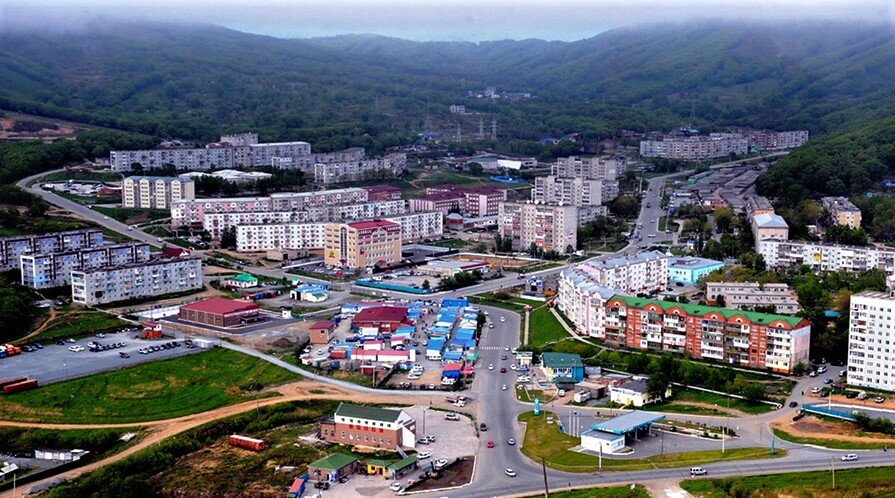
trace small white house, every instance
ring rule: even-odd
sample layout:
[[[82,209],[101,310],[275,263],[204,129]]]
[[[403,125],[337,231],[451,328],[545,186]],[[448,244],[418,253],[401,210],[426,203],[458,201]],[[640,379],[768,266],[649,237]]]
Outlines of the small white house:
[[[581,445],[584,449],[599,453],[608,454],[612,454],[620,450],[625,447],[625,436],[591,429],[580,434]]]
[[[244,273],[239,274],[229,278],[224,281],[224,284],[229,287],[236,288],[252,288],[258,286],[258,279],[250,274]]]
[[[614,403],[624,406],[640,407],[661,400],[658,398],[651,398],[648,393],[648,387],[645,380],[634,379],[619,386],[610,386],[610,400]],[[670,388],[666,393],[666,397],[670,396]]]

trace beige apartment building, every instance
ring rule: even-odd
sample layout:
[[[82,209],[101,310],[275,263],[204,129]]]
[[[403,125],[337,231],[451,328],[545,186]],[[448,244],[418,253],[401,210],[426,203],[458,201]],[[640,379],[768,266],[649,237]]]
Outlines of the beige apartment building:
[[[170,209],[173,201],[188,200],[195,199],[195,184],[192,179],[184,177],[133,176],[124,179],[122,183],[122,206],[126,208],[157,209]]]
[[[780,216],[776,214],[766,214],[753,215],[752,220],[752,230],[755,243],[756,249],[760,250],[765,241],[783,241],[788,240],[789,228],[785,220]]]
[[[846,226],[852,229],[860,228],[862,219],[861,212],[851,201],[844,197],[823,197],[822,204],[828,215],[828,218],[831,225],[837,225]]]
[[[721,295],[725,307],[740,309],[753,309],[757,306],[775,306],[775,313],[794,314],[801,310],[795,291],[786,284],[782,283],[770,283],[760,284],[756,282],[707,282],[706,287],[706,299],[711,303],[717,303]]]
[[[532,244],[546,251],[556,251],[564,254],[567,248],[577,249],[578,207],[568,205],[552,205],[536,203],[510,202],[502,202],[500,206],[498,218],[498,227],[501,237],[508,238],[512,241],[512,248],[516,250],[528,250]]]
[[[390,221],[380,220],[372,220],[347,223],[339,223],[327,224],[324,230],[324,261],[326,265],[332,266],[354,268],[365,268],[377,265],[386,265],[401,261],[401,249],[402,229],[401,224]]]

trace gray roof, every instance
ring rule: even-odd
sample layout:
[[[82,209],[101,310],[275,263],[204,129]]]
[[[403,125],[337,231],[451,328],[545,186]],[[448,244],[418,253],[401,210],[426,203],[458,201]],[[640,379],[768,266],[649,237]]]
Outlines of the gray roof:
[[[591,429],[581,433],[581,437],[591,437],[607,441],[613,441],[625,436],[621,435],[612,433],[598,431],[598,430]]]
[[[668,258],[667,255],[659,251],[647,251],[632,256],[611,258],[609,259],[597,261],[590,261],[585,263],[595,268],[606,269],[611,269],[632,264]]]
[[[574,267],[570,267],[562,271],[564,277],[584,292],[591,294],[598,294],[604,299],[608,299],[617,293],[615,290],[601,285],[594,280],[592,276]]]
[[[648,387],[646,381],[642,380],[631,380],[617,387],[622,389],[626,389],[640,393],[648,393]]]
[[[669,268],[688,268],[695,269],[719,265],[723,265],[723,262],[699,257],[677,257],[669,260],[668,264]]]
[[[754,221],[755,225],[761,228],[788,228],[788,225],[782,217],[776,214],[766,214],[761,214],[754,217]]]
[[[665,415],[645,412],[633,411],[605,421],[593,424],[591,428],[595,430],[620,435],[665,419]]]
[[[401,414],[401,410],[394,410],[375,407],[357,405],[344,403],[340,403],[339,407],[336,410],[335,415],[345,417],[384,422],[396,422]]]

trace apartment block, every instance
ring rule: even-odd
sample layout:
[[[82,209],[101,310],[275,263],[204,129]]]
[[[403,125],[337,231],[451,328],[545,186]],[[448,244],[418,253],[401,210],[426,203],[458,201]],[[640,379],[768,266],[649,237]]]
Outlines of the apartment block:
[[[353,268],[365,268],[377,265],[386,265],[401,261],[401,225],[394,222],[382,220],[374,220],[348,223],[332,224],[326,225],[324,235],[324,261],[326,265]]]
[[[124,179],[122,183],[122,206],[126,208],[159,209],[170,209],[172,201],[195,199],[195,182],[189,178],[179,177],[133,176]]]
[[[402,193],[401,189],[392,185],[374,185],[376,186],[363,187],[368,193],[368,197],[369,201],[398,200],[402,199]]]
[[[410,210],[414,212],[421,211],[437,211],[446,214],[453,211],[462,211],[461,206],[465,204],[465,198],[462,193],[454,192],[434,192],[421,197],[407,199]]]
[[[145,171],[163,168],[169,164],[180,170],[201,170],[229,168],[234,167],[234,147],[213,147],[211,148],[167,148],[147,150],[119,151],[110,151],[110,163],[113,171],[120,172],[129,172],[135,170],[134,165],[139,164],[141,170]]]
[[[578,206],[602,205],[604,201],[603,196],[603,181],[587,179],[582,177],[576,177],[572,178],[550,175],[535,178],[535,184],[531,194],[531,201],[552,204],[559,203]]]
[[[605,335],[605,303],[616,294],[615,290],[601,285],[584,269],[580,266],[570,266],[561,272],[558,282],[558,291],[555,306],[568,318],[574,323],[579,334],[602,339]]]
[[[458,195],[462,197],[459,208],[464,215],[473,217],[496,216],[499,211],[499,203],[507,200],[507,190],[493,186],[486,185],[473,187],[464,187],[460,185],[448,184],[431,186],[427,188],[427,195],[444,194],[449,194]]]
[[[284,223],[244,224],[236,225],[236,247],[239,252],[253,252],[277,249],[320,249],[324,247],[324,232],[327,222],[311,223]]]
[[[427,239],[436,239],[441,237],[444,232],[444,220],[441,212],[416,212],[389,216],[383,219],[391,222],[398,223],[401,227],[401,233],[402,243],[412,242]]]
[[[731,155],[743,155],[749,152],[750,143],[748,138],[736,136],[714,136],[710,137],[695,137],[673,138],[667,137],[661,140],[646,140],[640,142],[640,156],[645,157],[658,157],[694,161],[724,157]]]
[[[605,341],[615,347],[678,353],[694,358],[714,360],[726,364],[789,373],[800,363],[808,365],[811,327],[809,321],[799,317],[730,309],[616,295],[606,303]]]
[[[149,260],[150,254],[150,245],[143,243],[132,243],[79,249],[75,250],[32,255],[24,255],[20,256],[21,285],[40,290],[70,284],[72,270],[88,269]]]
[[[198,256],[187,256],[178,258],[155,258],[145,261],[95,268],[76,270],[71,271],[72,299],[74,303],[91,306],[133,299],[156,297],[186,291],[203,289],[203,277],[202,258]]]
[[[821,202],[828,216],[829,223],[832,225],[839,225],[848,227],[852,229],[860,228],[862,219],[861,212],[851,201],[844,197],[822,197]]]
[[[750,195],[746,201],[746,212],[751,218],[763,214],[774,214],[775,211],[769,199],[765,197],[757,195]]]
[[[758,251],[763,257],[768,267],[785,267],[807,265],[812,271],[839,272],[837,271],[861,272],[873,269],[878,269],[888,274],[895,273],[895,249],[888,248],[852,246],[803,241],[787,241],[765,240],[758,247]]]
[[[895,330],[895,297],[888,293],[880,292],[861,292],[851,296],[850,305],[847,371],[847,384],[895,392]]]
[[[602,260],[593,260],[574,266],[575,274],[585,276],[592,282],[602,287],[613,289],[616,293],[629,294],[648,294],[662,291],[666,288],[669,278],[669,257],[660,251],[649,251],[630,256],[619,257]]]
[[[724,307],[739,309],[753,309],[757,306],[765,307],[770,306],[775,306],[775,313],[794,314],[801,310],[795,291],[786,284],[781,283],[733,282],[706,282],[706,298],[708,302],[720,304],[719,299],[723,302]]]
[[[747,134],[753,147],[759,147],[765,150],[774,150],[795,148],[805,144],[808,140],[810,133],[806,130],[797,130],[793,131],[773,132],[752,132]]]
[[[104,245],[104,233],[100,230],[78,230],[41,235],[0,237],[0,272],[20,268],[20,257],[24,255],[33,255],[75,250],[82,248],[96,247]]]
[[[779,215],[772,213],[763,213],[752,216],[751,226],[756,249],[760,251],[761,246],[766,241],[784,241],[788,240],[789,228],[786,220]]]
[[[315,163],[314,168],[314,176],[315,182],[325,184],[359,181],[385,177],[392,178],[400,176],[406,165],[406,153],[396,153],[377,158],[327,163]]]
[[[623,169],[622,165],[617,161],[613,159],[605,157],[589,157],[569,156],[571,157],[558,158],[556,164],[551,167],[551,175],[562,178],[582,178],[592,180],[600,180],[606,182],[615,182],[619,174]],[[611,197],[604,192],[604,198],[608,200],[615,197]],[[604,191],[608,189],[604,184]]]
[[[306,142],[297,141],[295,142],[255,143],[251,143],[247,145],[251,160],[249,166],[253,167],[262,166],[272,166],[274,158],[299,158],[311,156],[311,148],[310,144]]]
[[[503,202],[499,204],[498,229],[501,237],[511,240],[512,248],[516,250],[527,250],[533,245],[545,251],[555,251],[564,254],[570,246],[573,250],[577,248],[578,210],[576,206],[565,206],[515,202]]]
[[[582,205],[584,206],[576,206],[578,215],[578,225],[580,226],[595,220],[600,216],[608,216],[608,206]]]

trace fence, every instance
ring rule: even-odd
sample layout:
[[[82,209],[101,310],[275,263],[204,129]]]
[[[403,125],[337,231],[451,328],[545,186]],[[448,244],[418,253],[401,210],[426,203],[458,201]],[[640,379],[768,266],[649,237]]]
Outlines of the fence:
[[[381,282],[377,282],[367,279],[361,279],[356,281],[356,285],[373,288],[394,291],[420,295],[431,294],[433,289],[424,289],[397,285]]]
[[[855,423],[856,419],[851,413],[815,405],[807,404],[803,404],[801,409],[805,412],[836,418],[853,422]]]

